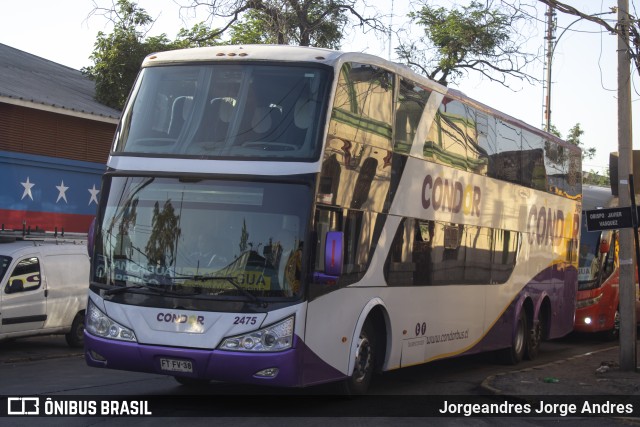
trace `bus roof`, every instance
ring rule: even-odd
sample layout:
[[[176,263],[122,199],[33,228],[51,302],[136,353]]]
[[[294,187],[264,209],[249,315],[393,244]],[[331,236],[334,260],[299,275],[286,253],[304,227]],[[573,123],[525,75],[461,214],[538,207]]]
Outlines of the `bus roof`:
[[[340,56],[346,54],[344,52],[321,48],[280,45],[226,45],[198,48],[191,48],[160,52],[148,55],[141,66],[145,67],[160,64],[168,64],[180,62],[219,61],[240,61],[244,60],[257,61],[267,61],[312,62],[330,65],[334,64]],[[373,57],[371,54],[366,56]]]

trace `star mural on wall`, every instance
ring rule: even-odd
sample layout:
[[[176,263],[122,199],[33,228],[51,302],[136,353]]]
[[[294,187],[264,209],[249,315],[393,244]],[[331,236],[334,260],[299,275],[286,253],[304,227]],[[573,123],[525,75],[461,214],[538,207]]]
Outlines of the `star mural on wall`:
[[[62,199],[66,202],[64,203],[68,203],[66,196],[66,192],[69,188],[64,185],[64,181],[62,180],[60,185],[55,187],[58,189],[59,193],[56,202],[57,204],[59,200]]]
[[[31,190],[34,185],[35,187],[35,183],[31,183],[29,179],[29,177],[28,176],[26,182],[22,182],[21,184],[24,188],[24,191],[22,195],[21,200],[25,198],[27,195],[33,202],[33,196]]]
[[[94,202],[98,205],[98,201],[97,196],[100,191],[101,190],[96,189],[94,184],[92,188],[93,189],[88,189],[91,195],[90,200],[88,204],[90,205],[93,201]]]

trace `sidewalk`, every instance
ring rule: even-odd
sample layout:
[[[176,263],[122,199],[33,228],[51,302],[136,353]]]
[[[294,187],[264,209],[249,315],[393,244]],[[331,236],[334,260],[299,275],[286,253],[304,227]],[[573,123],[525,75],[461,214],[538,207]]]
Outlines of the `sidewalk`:
[[[486,378],[481,385],[482,389],[491,394],[512,396],[555,395],[640,395],[640,371],[621,371],[619,365],[619,345],[610,348],[565,359],[531,368],[500,374]]]

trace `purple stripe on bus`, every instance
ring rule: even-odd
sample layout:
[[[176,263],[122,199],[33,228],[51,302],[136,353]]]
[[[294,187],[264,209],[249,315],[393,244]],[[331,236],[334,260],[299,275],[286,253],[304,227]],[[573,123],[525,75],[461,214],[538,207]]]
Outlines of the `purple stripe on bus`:
[[[288,387],[297,387],[323,383],[342,379],[346,376],[323,361],[296,336],[294,340],[294,348],[282,352],[264,353],[232,352],[228,351],[170,347],[140,344],[100,338],[85,332],[85,360],[89,366],[131,371],[209,379],[217,381]],[[193,364],[194,373],[168,372],[160,369],[160,358],[188,360]],[[256,373],[262,370],[276,367],[279,371],[275,378],[255,377]],[[94,357],[92,353],[97,353],[104,361]]]

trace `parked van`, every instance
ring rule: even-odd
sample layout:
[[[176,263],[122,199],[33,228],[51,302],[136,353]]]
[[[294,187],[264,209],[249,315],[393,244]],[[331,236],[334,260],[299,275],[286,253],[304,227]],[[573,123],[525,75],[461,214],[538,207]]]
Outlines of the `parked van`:
[[[611,189],[605,187],[585,186],[583,188],[583,215],[580,242],[577,301],[574,328],[575,332],[598,333],[609,339],[617,339],[619,335],[620,322],[619,301],[619,230],[587,231],[585,211],[597,209],[618,207],[619,199],[612,194]],[[640,291],[636,282],[636,294],[635,305],[637,322],[640,322]]]
[[[0,340],[40,335],[65,334],[67,343],[73,347],[83,347],[84,317],[87,300],[89,272],[89,258],[87,252],[86,240],[72,239],[25,239],[0,234]]]

